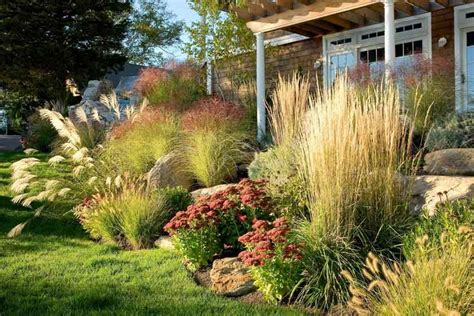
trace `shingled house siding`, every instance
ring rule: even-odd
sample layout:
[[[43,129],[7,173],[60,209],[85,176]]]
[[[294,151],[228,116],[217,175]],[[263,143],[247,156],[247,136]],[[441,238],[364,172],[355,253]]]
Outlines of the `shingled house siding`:
[[[266,49],[266,87],[271,89],[279,75],[291,75],[295,70],[309,75],[314,84],[317,80],[317,75],[322,81],[322,68],[315,70],[314,63],[322,57],[322,38],[318,37]],[[240,57],[239,60],[223,62],[215,69],[214,80],[214,90],[216,93],[223,94],[228,98],[232,98],[232,94],[230,90],[235,86],[231,83],[247,78],[255,78],[255,58],[251,56]]]
[[[314,69],[314,63],[322,58],[323,49],[322,46],[322,36],[272,48],[266,52],[266,74],[267,88],[271,89],[279,73],[283,75],[289,75],[295,70],[310,74],[311,82],[316,84],[317,76],[322,83],[322,66],[318,70]],[[432,58],[442,58],[447,63],[454,64],[454,12],[452,7],[432,12]],[[228,96],[232,87],[231,80],[241,77],[254,78],[255,74],[255,58],[249,56],[244,58],[238,62],[232,61],[226,62],[215,70],[214,91]],[[438,40],[444,36],[447,40],[447,44],[443,47],[438,47]]]
[[[434,59],[441,58],[454,65],[454,9],[452,7],[443,9],[432,12],[432,56]],[[443,37],[447,39],[447,44],[443,47],[438,47],[438,40]],[[452,68],[454,71],[454,66]]]

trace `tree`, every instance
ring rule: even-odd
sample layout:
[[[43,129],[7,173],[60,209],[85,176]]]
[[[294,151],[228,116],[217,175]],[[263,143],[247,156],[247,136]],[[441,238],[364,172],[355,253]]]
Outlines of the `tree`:
[[[254,49],[254,37],[250,30],[246,27],[245,22],[232,13],[225,13],[221,10],[230,3],[228,2],[234,2],[230,5],[240,5],[245,4],[245,1],[237,0],[230,1],[208,0],[188,0],[189,5],[202,17],[202,21],[194,22],[187,29],[189,36],[189,41],[184,44],[184,52],[191,58],[200,62],[211,60],[215,62],[232,57],[233,58],[240,54],[248,52]]]
[[[174,14],[167,10],[166,5],[162,0],[136,0],[133,11],[130,18],[131,22],[130,28],[126,40],[126,44],[128,48],[127,54],[130,61],[138,64],[151,65],[157,65],[162,63],[164,59],[163,53],[166,47],[177,44],[179,42],[184,24],[182,21],[176,21]]]
[[[130,1],[90,0],[15,0],[15,1],[0,1],[0,86],[9,90],[31,95],[43,99],[65,99],[67,94],[65,87],[66,80],[73,78],[81,87],[91,78],[99,78],[111,69],[120,67],[126,60],[123,47],[123,41],[128,30],[131,7]]]

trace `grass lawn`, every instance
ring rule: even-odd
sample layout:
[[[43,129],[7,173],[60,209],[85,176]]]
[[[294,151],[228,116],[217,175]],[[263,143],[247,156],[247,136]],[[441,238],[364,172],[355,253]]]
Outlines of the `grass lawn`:
[[[113,246],[98,244],[89,240],[78,224],[63,219],[37,218],[28,225],[21,236],[10,240],[5,236],[9,230],[17,224],[31,218],[32,211],[10,204],[11,194],[8,189],[10,175],[9,164],[23,157],[23,154],[0,152],[0,315],[55,314],[128,314],[203,315],[211,314],[230,315],[241,315],[302,314],[298,311],[274,306],[245,304],[237,301],[218,297],[202,287],[197,286],[180,263],[176,255],[172,252],[155,249],[139,251],[121,251]]]

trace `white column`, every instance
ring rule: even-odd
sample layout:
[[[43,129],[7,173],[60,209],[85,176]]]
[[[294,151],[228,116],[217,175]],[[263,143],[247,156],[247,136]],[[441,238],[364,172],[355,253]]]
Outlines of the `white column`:
[[[256,33],[256,72],[257,104],[257,140],[262,141],[266,131],[266,120],[265,97],[265,56],[264,37],[264,33]]]
[[[384,37],[385,61],[386,71],[385,69],[386,76],[390,76],[392,70],[395,65],[395,21],[394,0],[384,0]]]
[[[206,75],[207,81],[206,79],[207,87],[207,93],[208,95],[212,95],[213,93],[213,69],[211,60],[208,57],[206,64],[207,64]]]

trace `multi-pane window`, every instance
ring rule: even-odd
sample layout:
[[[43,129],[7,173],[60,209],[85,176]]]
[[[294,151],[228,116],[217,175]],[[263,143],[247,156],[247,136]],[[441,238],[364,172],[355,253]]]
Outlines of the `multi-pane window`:
[[[380,71],[384,72],[385,64],[384,32],[384,27],[381,23],[380,25],[357,29],[337,34],[332,34],[325,37],[325,54],[326,59],[325,68],[325,84],[331,84],[336,77],[337,73],[358,65],[367,65],[370,70],[371,76]],[[431,25],[430,20],[430,14],[424,14],[415,18],[411,17],[397,20],[395,27],[395,67],[402,66],[409,66],[418,59],[413,56],[423,53],[430,56],[430,44],[431,36],[429,26]]]
[[[343,53],[334,55],[330,57],[329,64],[329,82],[333,82],[336,79],[337,75],[344,72],[349,68],[354,67],[355,63],[354,57],[352,52],[346,52],[348,53]]]

